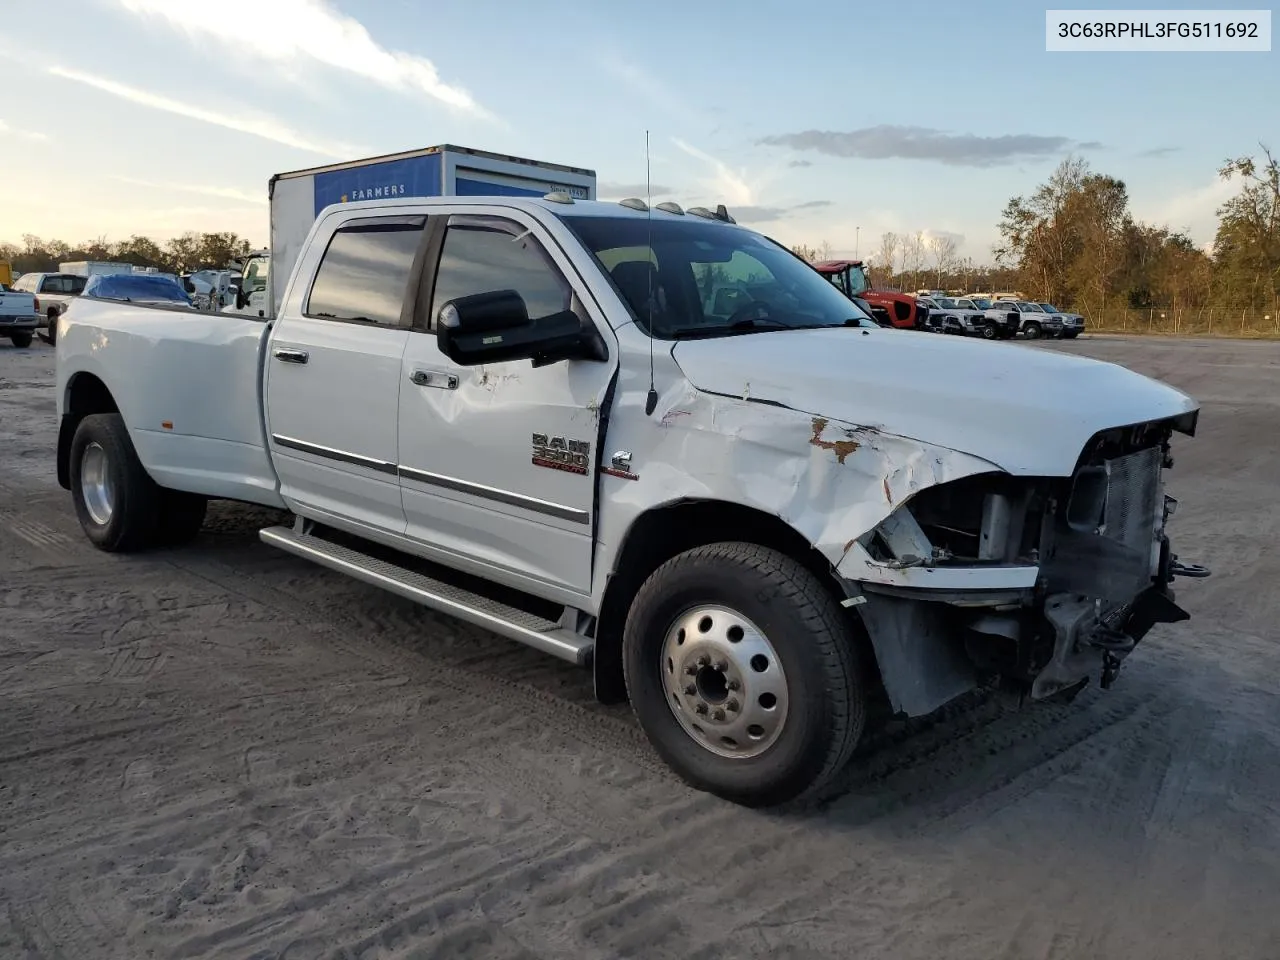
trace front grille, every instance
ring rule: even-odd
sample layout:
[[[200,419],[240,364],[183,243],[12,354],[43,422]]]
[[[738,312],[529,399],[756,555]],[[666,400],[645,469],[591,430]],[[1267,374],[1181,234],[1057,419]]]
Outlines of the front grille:
[[[1107,537],[1138,551],[1148,551],[1154,536],[1163,454],[1159,447],[1153,447],[1107,461],[1106,503],[1103,526],[1100,532]]]

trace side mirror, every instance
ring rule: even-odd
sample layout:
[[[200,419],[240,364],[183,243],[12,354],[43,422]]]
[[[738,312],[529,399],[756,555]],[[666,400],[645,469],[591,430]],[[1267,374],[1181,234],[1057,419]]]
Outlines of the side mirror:
[[[515,290],[500,290],[457,298],[446,302],[439,311],[436,319],[437,339],[440,350],[454,362],[466,366],[530,358],[535,367],[570,359],[604,360],[606,356],[603,342],[593,327],[571,309],[535,319],[530,319],[524,299]]]

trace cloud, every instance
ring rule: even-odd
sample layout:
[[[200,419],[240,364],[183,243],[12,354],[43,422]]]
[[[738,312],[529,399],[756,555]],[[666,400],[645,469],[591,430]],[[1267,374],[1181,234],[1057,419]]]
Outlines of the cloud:
[[[1136,155],[1141,158],[1161,158],[1178,152],[1183,148],[1175,146],[1164,146],[1143,150]]]
[[[1175,192],[1167,190],[1156,192],[1151,202],[1136,196],[1132,204],[1135,216],[1149,223],[1167,226],[1176,231],[1184,231],[1199,242],[1209,242],[1214,238],[1218,224],[1217,208],[1239,192],[1239,183],[1216,178],[1201,186]]]
[[[788,208],[782,207],[746,205],[729,207],[729,211],[735,220],[742,224],[772,222],[784,218],[789,212]]]
[[[336,142],[321,143],[291,130],[277,119],[261,115],[254,117],[242,114],[225,114],[126,85],[112,80],[57,66],[48,68],[49,74],[89,86],[130,102],[256,136],[291,147],[331,157],[342,158],[361,154],[361,148]]]
[[[4,121],[0,119],[0,136],[9,136],[21,139],[36,141],[44,141],[48,140],[48,136],[44,133],[16,128],[11,126]]]
[[[1100,150],[1105,149],[1105,145],[1101,141],[1092,140],[1079,143],[1076,149],[1085,150]]]
[[[649,192],[654,196],[667,196],[676,192],[674,188],[667,186],[655,184],[648,186],[643,183],[625,183],[603,182],[598,185],[597,195],[602,198],[626,198],[633,197],[644,198]]]
[[[268,62],[287,73],[310,62],[350,73],[388,89],[425,95],[462,113],[486,117],[491,116],[464,88],[442,81],[434,65],[424,57],[380,46],[360,22],[337,11],[324,0],[117,0],[121,7],[138,17],[160,19],[206,50],[212,42],[232,44],[237,51]]]
[[[111,178],[119,182],[157,189],[192,193],[250,204],[263,205],[268,203],[265,187],[261,194],[254,194],[234,188],[209,185],[187,184],[164,182],[114,175]]]
[[[989,137],[969,134],[953,135],[936,129],[912,126],[881,125],[843,132],[811,130],[762,138],[759,142],[766,145],[783,146],[845,158],[880,159],[905,159],[933,161],[952,166],[988,167],[1054,155],[1068,147],[1073,142],[1067,137],[1020,134]]]
[[[697,115],[686,98],[682,97],[651,74],[610,49],[598,48],[591,58],[596,68],[612,76],[663,113],[664,117],[679,117],[688,122],[697,120]]]
[[[795,168],[807,168],[813,166],[812,162],[807,160],[793,160],[788,163],[788,167]]]
[[[827,200],[814,200],[790,206],[764,206],[747,204],[729,207],[730,212],[734,219],[743,223],[754,223],[775,222],[783,219],[799,211],[816,209],[828,207],[833,205],[833,201]]]
[[[741,206],[753,205],[754,191],[743,175],[734,171],[721,161],[699,149],[688,144],[677,138],[672,138],[675,145],[684,152],[710,166],[714,172],[712,176],[705,178],[701,181],[715,199],[713,203],[723,203]]]

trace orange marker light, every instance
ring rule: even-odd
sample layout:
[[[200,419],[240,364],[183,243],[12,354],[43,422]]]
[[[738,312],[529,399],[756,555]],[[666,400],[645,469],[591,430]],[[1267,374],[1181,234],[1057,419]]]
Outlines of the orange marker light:
[[[168,430],[173,430],[173,423],[170,421],[162,421],[161,425],[163,429]]]

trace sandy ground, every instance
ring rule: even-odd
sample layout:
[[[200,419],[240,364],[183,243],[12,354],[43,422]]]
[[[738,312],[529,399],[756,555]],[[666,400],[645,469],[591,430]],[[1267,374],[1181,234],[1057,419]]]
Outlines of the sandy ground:
[[[1112,691],[1088,690],[1072,704],[1025,708],[977,697],[864,747],[831,801],[801,813],[748,812],[687,789],[664,770],[625,709],[594,705],[588,674],[267,548],[254,535],[272,514],[220,504],[194,547],[127,558],[97,553],[80,535],[68,496],[53,479],[55,422],[52,349],[0,347],[0,957],[481,957],[1078,958],[1280,957],[1280,510],[1275,504],[1280,428],[1280,344],[1091,338],[1049,347],[1116,360],[1190,390],[1206,403],[1198,440],[1178,440],[1171,492],[1182,501],[1175,528],[1180,554],[1214,567],[1211,580],[1181,583],[1191,623],[1160,628],[1133,655]]]

